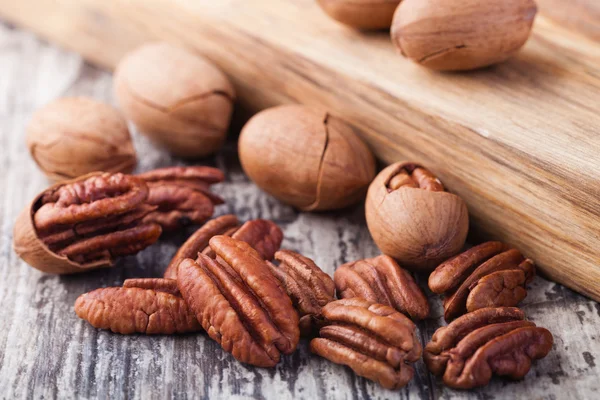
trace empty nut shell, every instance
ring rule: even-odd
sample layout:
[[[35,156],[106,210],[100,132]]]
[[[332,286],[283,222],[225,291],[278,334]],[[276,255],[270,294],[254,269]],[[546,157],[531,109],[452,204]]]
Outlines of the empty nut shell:
[[[375,173],[375,161],[369,149],[356,135],[351,127],[341,120],[325,112],[298,105],[287,105],[267,109],[254,116],[244,127],[239,139],[239,153],[242,166],[247,175],[263,190],[284,202],[305,211],[338,209],[356,203],[363,198],[367,187]]]
[[[391,24],[394,12],[401,0],[318,0],[318,3],[325,12],[332,18],[344,24],[355,28],[367,30],[388,29]]]
[[[116,97],[126,117],[135,123],[141,131],[176,155],[191,158],[202,157],[217,151],[224,143],[232,114],[235,92],[227,77],[212,63],[200,56],[182,47],[166,43],[151,43],[143,46],[126,55],[116,68],[114,82]]]
[[[47,177],[53,181],[62,181],[97,171],[130,173],[137,163],[136,155],[126,121],[117,110],[106,104],[82,97],[76,98],[62,98],[49,103],[34,114],[27,128],[27,146],[34,160]]]

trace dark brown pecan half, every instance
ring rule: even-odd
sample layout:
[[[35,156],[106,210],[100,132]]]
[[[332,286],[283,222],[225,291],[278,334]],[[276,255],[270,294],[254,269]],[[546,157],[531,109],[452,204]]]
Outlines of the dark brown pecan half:
[[[414,280],[410,273],[402,268],[389,256],[382,255],[377,257],[348,263],[341,266],[334,272],[334,279],[339,298],[345,298],[360,297],[370,301],[390,306],[414,319],[423,319],[429,316],[429,305],[426,297]]]
[[[468,389],[488,384],[493,374],[518,379],[523,378],[530,369],[532,360],[545,357],[553,346],[553,335],[546,329],[537,327],[531,322],[523,320],[524,316],[520,310],[512,308],[485,308],[462,316],[445,327],[438,329],[425,349],[425,361],[430,371],[436,375],[443,375],[444,384],[454,388]]]
[[[155,282],[156,288],[150,289],[135,287],[114,287],[98,289],[80,296],[75,303],[75,311],[79,317],[87,321],[96,328],[103,329],[108,329],[115,333],[128,334],[136,333],[155,334],[167,334],[193,332],[201,330],[201,326],[183,299],[163,289],[171,284]]]
[[[444,187],[440,180],[432,173],[428,170],[420,166],[413,164],[406,164],[398,173],[391,178],[387,185],[389,193],[402,187],[412,187],[432,191],[445,191]]]
[[[311,336],[315,331],[322,307],[334,300],[335,290],[335,286],[333,281],[329,275],[324,272],[310,259],[290,250],[281,250],[275,253],[275,258],[279,263],[278,267],[271,263],[267,262],[273,273],[279,280],[290,297],[300,317],[300,331],[303,336]]]
[[[146,217],[145,221],[158,223],[167,231],[174,230],[186,225],[203,223],[213,215],[215,205],[222,204],[223,200],[218,196],[210,192],[210,185],[225,180],[222,172],[215,168],[202,166],[198,167],[172,167],[153,170],[137,176],[147,182],[149,193],[147,203],[158,207]]]
[[[135,278],[133,279],[128,279],[124,281],[123,287],[129,288],[133,287],[137,288],[150,289],[161,292],[168,293],[178,296],[181,296],[175,279],[153,278]]]
[[[322,310],[326,325],[320,329],[319,337],[312,340],[310,344],[311,351],[335,363],[347,365],[359,375],[376,382],[389,389],[397,389],[406,385],[413,378],[414,370],[411,364],[417,361],[421,356],[422,348],[417,338],[415,325],[406,317],[389,306],[378,304],[359,298],[353,298],[335,301],[328,304]]]
[[[449,321],[467,312],[471,312],[486,307],[515,306],[527,296],[526,285],[532,280],[535,274],[535,269],[533,261],[524,258],[520,252],[500,242],[488,242],[472,248],[457,256],[441,264],[429,277],[429,286],[432,291],[439,294],[445,294],[444,307],[444,318]]]
[[[259,253],[246,243],[226,236],[215,236],[210,241],[210,246],[217,255],[216,259],[200,254],[197,260],[185,259],[179,264],[177,280],[179,288],[184,298],[211,338],[219,343],[225,351],[229,352],[239,361],[262,367],[273,367],[279,362],[281,354],[289,354],[295,350],[299,339],[298,316],[289,298]]]
[[[42,194],[34,205],[32,211],[37,237],[47,246],[49,250],[74,262],[85,265],[98,266],[111,265],[115,257],[133,254],[154,243],[160,235],[161,229],[159,225],[151,223],[144,223],[143,219],[156,208],[145,204],[148,193],[147,185],[139,178],[118,173],[103,173],[93,175],[64,184],[56,185]]]

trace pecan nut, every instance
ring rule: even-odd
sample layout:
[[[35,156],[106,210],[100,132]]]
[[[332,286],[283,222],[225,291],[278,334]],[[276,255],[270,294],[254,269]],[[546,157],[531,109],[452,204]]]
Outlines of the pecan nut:
[[[315,331],[322,307],[335,299],[335,285],[330,276],[324,272],[310,259],[290,250],[280,250],[275,253],[275,258],[279,263],[278,267],[271,262],[267,262],[273,273],[279,280],[291,299],[299,315],[300,331],[303,336],[309,336]]]
[[[373,302],[387,305],[414,319],[423,319],[428,317],[430,309],[426,296],[414,280],[410,273],[402,268],[390,256],[382,255],[377,257],[348,263],[341,266],[334,272],[334,280],[339,298],[345,298],[360,297]]]
[[[414,370],[411,364],[421,357],[422,347],[416,335],[416,327],[410,319],[388,306],[371,302],[361,298],[351,298],[334,301],[328,304],[322,310],[326,325],[319,330],[319,337],[310,342],[311,351],[335,363],[347,365],[357,374],[380,384],[387,389],[397,389],[406,385],[413,378]]]
[[[174,281],[159,279],[143,279],[141,280],[128,280],[127,287],[112,287],[98,289],[80,296],[75,302],[75,312],[81,318],[88,321],[94,327],[100,329],[108,329],[115,333],[128,334],[136,333],[155,334],[167,334],[193,332],[201,330],[201,326],[181,296],[173,294]]]
[[[140,178],[118,173],[95,173],[66,182],[60,183],[49,188],[36,197],[30,206],[23,210],[15,225],[14,236],[14,247],[16,252],[32,266],[45,272],[56,273],[73,273],[101,267],[112,266],[116,257],[134,254],[155,242],[161,234],[161,225],[144,221],[145,217],[156,208],[145,203],[149,192],[147,186]]]
[[[214,211],[214,206],[225,202],[221,198],[210,191],[210,185],[225,180],[222,172],[215,168],[201,166],[197,167],[172,167],[156,169],[137,176],[146,182],[149,188],[149,193],[147,203],[158,207],[146,217],[145,221],[160,224],[164,230],[171,231],[190,224],[202,224],[212,216]]]
[[[283,239],[283,234],[280,228],[274,223],[270,221],[260,219],[248,221],[240,226],[237,218],[233,215],[224,215],[208,222],[194,233],[179,249],[169,264],[164,274],[165,278],[177,279],[177,268],[179,264],[183,259],[190,258],[194,259],[201,253],[215,259],[215,254],[209,245],[209,241],[213,236],[222,235],[233,237],[235,239],[243,241],[251,245],[264,259],[269,260],[273,259],[274,254],[279,248]]]
[[[524,257],[519,251],[499,242],[487,242],[470,249],[459,255],[439,265],[429,278],[429,287],[434,293],[446,295],[444,302],[444,318],[449,321],[465,313],[488,307],[515,306],[527,296],[526,286],[533,278],[535,274],[535,267],[533,261]]]
[[[184,298],[209,336],[240,361],[262,367],[273,367],[279,362],[281,354],[289,354],[295,350],[299,340],[298,316],[290,299],[271,272],[265,261],[249,244],[226,236],[215,236],[208,242],[217,255],[216,260],[200,253],[196,261],[187,258],[179,264],[177,279],[179,288]]]
[[[446,385],[459,389],[468,389],[488,384],[493,374],[509,377],[513,379],[521,379],[529,372],[532,360],[544,358],[553,346],[553,336],[547,329],[538,327],[534,323],[524,320],[524,315],[519,309],[508,307],[485,308],[463,315],[448,325],[437,330],[434,334],[432,340],[425,348],[424,360],[429,370],[436,375],[443,375],[443,380]]]

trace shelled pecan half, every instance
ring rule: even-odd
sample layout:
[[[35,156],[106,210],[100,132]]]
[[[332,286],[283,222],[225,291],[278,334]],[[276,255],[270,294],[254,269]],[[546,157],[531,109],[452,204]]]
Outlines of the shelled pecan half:
[[[154,222],[160,224],[165,231],[171,231],[190,224],[202,224],[212,216],[214,211],[214,206],[225,202],[221,198],[210,191],[210,185],[224,181],[224,175],[219,169],[203,166],[194,167],[172,167],[156,169],[137,176],[146,182],[149,188],[148,203],[159,207],[145,218],[145,222]]]
[[[300,331],[303,336],[311,336],[315,331],[322,307],[335,299],[335,285],[330,276],[324,272],[310,259],[290,250],[280,250],[275,253],[275,258],[279,263],[279,267],[270,262],[266,262],[273,273],[279,280],[290,297],[294,306],[298,312],[300,319]]]
[[[426,296],[414,280],[410,273],[402,268],[390,256],[382,255],[374,258],[361,260],[344,264],[337,269],[334,274],[334,280],[339,298],[347,298],[360,297],[373,302],[390,306],[413,319],[423,319],[428,317],[430,309]]]
[[[322,310],[326,325],[320,329],[319,336],[310,342],[311,351],[335,363],[347,365],[357,374],[380,384],[387,389],[397,389],[406,385],[413,378],[414,370],[411,364],[415,362],[421,357],[422,347],[416,335],[416,327],[410,319],[388,306],[371,302],[361,298],[351,298],[334,301],[328,304]]]
[[[528,373],[532,361],[546,356],[553,346],[553,336],[547,329],[538,327],[534,323],[524,320],[524,315],[520,309],[509,307],[479,309],[458,318],[445,327],[439,328],[425,348],[424,359],[429,370],[436,375],[443,375],[443,380],[446,385],[459,389],[468,389],[488,384],[493,374],[509,377],[513,379],[521,379]]]
[[[196,261],[187,258],[179,264],[177,279],[179,288],[185,300],[211,338],[219,343],[225,351],[229,352],[239,361],[262,367],[273,367],[279,362],[281,354],[289,354],[295,350],[299,340],[299,320],[291,301],[259,253],[246,243],[226,236],[215,236],[208,243],[217,256],[216,260],[200,253]]]
[[[248,221],[240,226],[237,218],[233,215],[224,215],[208,222],[194,233],[179,249],[169,264],[164,274],[165,278],[177,279],[177,268],[179,264],[183,259],[188,258],[196,259],[200,252],[212,258],[216,258],[214,252],[209,246],[209,241],[213,236],[222,235],[233,237],[235,239],[243,241],[251,245],[265,260],[272,260],[275,252],[279,249],[283,238],[283,234],[280,228],[276,224],[271,221],[259,219]]]
[[[17,254],[32,266],[45,272],[62,274],[80,272],[96,268],[112,266],[116,257],[134,254],[155,242],[161,234],[161,225],[145,221],[145,217],[156,208],[147,204],[148,188],[142,179],[119,173],[94,173],[69,181],[60,183],[51,187],[40,194],[20,214],[14,227],[14,248]]]
[[[434,293],[445,294],[444,307],[444,318],[449,321],[465,313],[488,307],[515,306],[527,296],[526,285],[532,280],[535,274],[535,267],[533,261],[524,257],[519,251],[499,242],[487,242],[470,249],[439,265],[432,273],[429,278],[429,287]]]
[[[81,318],[87,321],[96,328],[103,329],[108,329],[115,333],[128,334],[136,333],[155,334],[167,334],[193,332],[201,330],[201,326],[181,296],[174,294],[175,281],[163,279],[127,280],[127,287],[112,287],[98,289],[80,296],[75,303],[75,312]]]

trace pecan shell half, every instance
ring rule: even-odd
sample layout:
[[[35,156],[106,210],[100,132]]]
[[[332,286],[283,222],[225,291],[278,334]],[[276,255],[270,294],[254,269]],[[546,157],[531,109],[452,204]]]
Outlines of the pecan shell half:
[[[465,313],[488,307],[515,306],[527,296],[526,285],[535,277],[535,267],[533,261],[524,257],[519,251],[499,242],[487,242],[470,249],[459,255],[439,265],[429,278],[429,287],[434,293],[445,294],[444,307],[444,318],[449,321]]]
[[[275,259],[280,263],[277,267],[273,263],[267,262],[272,272],[279,280],[291,299],[300,317],[300,331],[303,336],[310,336],[315,332],[321,312],[322,307],[335,299],[335,285],[330,276],[324,272],[310,259],[290,250],[281,250],[275,253]]]
[[[402,268],[390,256],[382,255],[377,257],[348,263],[341,266],[334,272],[334,279],[339,298],[345,298],[360,297],[370,301],[390,306],[413,319],[423,319],[428,317],[430,309],[426,296],[414,280],[410,273]]]
[[[173,281],[158,279],[143,279],[141,280],[128,280],[128,287],[112,287],[98,289],[80,296],[75,303],[75,312],[81,318],[87,321],[96,328],[103,329],[108,329],[115,333],[128,334],[136,333],[155,334],[167,334],[193,332],[201,330],[201,326],[181,296],[173,294]]]
[[[326,325],[320,329],[319,336],[310,342],[311,351],[335,363],[347,365],[357,374],[380,384],[387,389],[397,389],[406,385],[413,378],[414,370],[411,364],[415,362],[421,357],[422,347],[416,336],[416,326],[407,317],[388,306],[371,302],[360,298],[352,298],[334,301],[326,305],[322,310]]]
[[[179,288],[184,298],[209,336],[240,361],[262,367],[273,367],[279,362],[281,354],[289,354],[295,350],[299,340],[298,316],[290,299],[271,272],[265,261],[249,244],[226,236],[215,236],[208,242],[217,255],[216,259],[200,254],[197,260],[185,259],[179,265],[177,279]]]
[[[160,224],[165,231],[171,231],[192,224],[202,224],[212,216],[214,211],[214,206],[223,203],[223,199],[210,191],[210,185],[224,180],[224,175],[219,169],[202,166],[196,167],[171,167],[158,169],[137,175],[146,182],[149,188],[149,193],[147,203],[156,206],[156,210],[146,216],[145,221]]]
[[[140,178],[118,173],[95,173],[54,185],[37,196],[29,207],[23,210],[16,222],[14,232],[14,246],[16,253],[32,266],[45,272],[62,274],[80,272],[91,269],[112,266],[116,257],[134,254],[155,242],[161,234],[161,227],[157,224],[144,222],[144,218],[156,208],[145,203],[149,192],[147,186]]]
[[[429,370],[436,375],[443,375],[443,380],[446,385],[459,389],[468,389],[488,384],[493,374],[509,377],[513,379],[521,379],[529,372],[532,360],[545,357],[553,346],[553,335],[545,328],[536,327],[534,323],[524,320],[524,315],[519,309],[507,307],[485,308],[462,316],[448,325],[437,330],[425,348],[424,360]]]

